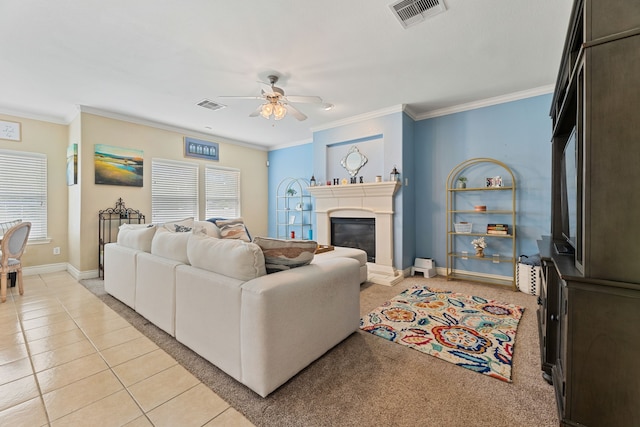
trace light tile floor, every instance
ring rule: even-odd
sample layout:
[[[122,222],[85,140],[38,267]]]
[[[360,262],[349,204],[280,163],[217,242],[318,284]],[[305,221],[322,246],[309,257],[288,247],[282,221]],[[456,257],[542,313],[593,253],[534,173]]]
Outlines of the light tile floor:
[[[8,289],[6,302],[0,305],[0,425],[23,426],[229,426],[245,427],[253,425],[174,360],[64,271],[48,274],[24,276],[24,295],[20,296],[16,287]]]

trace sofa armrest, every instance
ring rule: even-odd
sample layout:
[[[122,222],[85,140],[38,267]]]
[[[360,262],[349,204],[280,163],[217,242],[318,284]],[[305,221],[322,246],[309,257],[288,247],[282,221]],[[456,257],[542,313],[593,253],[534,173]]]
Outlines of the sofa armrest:
[[[104,248],[104,288],[106,292],[116,298],[130,307],[135,309],[136,281],[137,255],[144,252],[114,243],[107,243]]]
[[[359,328],[359,299],[360,285],[359,274],[360,266],[358,261],[348,258],[338,258],[264,276],[246,282],[242,285],[241,308],[241,344],[242,382],[264,397]]]

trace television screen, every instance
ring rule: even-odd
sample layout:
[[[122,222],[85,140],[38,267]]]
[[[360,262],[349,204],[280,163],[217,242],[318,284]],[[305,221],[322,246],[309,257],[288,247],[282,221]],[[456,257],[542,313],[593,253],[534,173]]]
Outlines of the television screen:
[[[564,180],[563,184],[564,188],[563,195],[563,215],[566,216],[563,220],[563,235],[575,249],[576,245],[578,212],[578,190],[577,186],[578,174],[578,164],[577,160],[578,156],[576,140],[576,132],[574,128],[567,141],[564,151],[563,158]]]

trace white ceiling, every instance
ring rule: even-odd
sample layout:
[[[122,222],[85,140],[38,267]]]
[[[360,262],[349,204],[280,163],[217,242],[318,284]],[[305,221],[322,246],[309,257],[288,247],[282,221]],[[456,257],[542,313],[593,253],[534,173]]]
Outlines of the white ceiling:
[[[224,2],[216,0],[0,0],[0,112],[67,123],[78,114],[78,106],[172,126],[269,148],[310,141],[314,130],[372,112],[403,106],[417,119],[448,108],[523,91],[549,91],[555,81],[573,0],[444,0],[448,11],[405,30],[391,12],[388,0],[231,0]],[[279,121],[249,116],[261,101],[219,99],[223,95],[259,96],[259,81],[266,81],[269,74],[281,75],[278,85],[289,95],[317,95],[336,106],[329,112],[314,104],[294,104],[310,118],[300,123],[290,115]],[[214,112],[195,105],[205,98],[226,104],[227,108]]]

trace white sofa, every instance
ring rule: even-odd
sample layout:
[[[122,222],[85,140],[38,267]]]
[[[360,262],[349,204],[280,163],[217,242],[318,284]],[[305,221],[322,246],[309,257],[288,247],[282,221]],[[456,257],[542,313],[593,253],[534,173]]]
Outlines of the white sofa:
[[[359,328],[359,292],[363,264],[366,272],[366,253],[355,249],[348,249],[340,256],[316,256],[310,264],[266,275],[264,255],[259,245],[238,240],[216,238],[193,232],[177,233],[167,232],[160,227],[143,227],[105,246],[105,290],[225,372],[260,395],[265,397]]]

